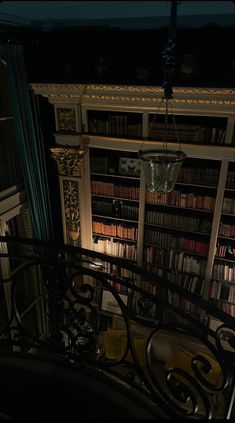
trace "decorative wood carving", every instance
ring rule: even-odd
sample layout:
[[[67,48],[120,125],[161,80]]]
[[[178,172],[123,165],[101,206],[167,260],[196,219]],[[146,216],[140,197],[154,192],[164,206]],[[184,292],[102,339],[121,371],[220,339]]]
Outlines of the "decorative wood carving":
[[[104,105],[114,109],[121,106],[124,110],[125,107],[132,108],[136,110],[146,110],[158,107],[162,101],[163,93],[163,88],[151,86],[97,85],[93,84],[89,85],[71,84],[31,84],[31,89],[37,94],[43,95],[48,98],[49,102],[55,105],[72,104],[78,104],[85,108],[95,105],[101,106]],[[225,115],[235,116],[235,89],[225,88],[175,87],[174,90],[174,96],[172,103],[175,112],[184,110],[187,113],[194,113],[198,111],[204,111],[211,112],[215,115]]]
[[[74,241],[79,237],[80,228],[80,224],[79,201],[79,196],[78,183],[77,181],[64,179],[63,182],[63,190],[64,208],[66,227],[69,233],[70,238]]]
[[[73,147],[74,148],[68,147],[54,147],[49,149],[52,153],[52,158],[56,161],[58,170],[58,174],[64,176],[70,176],[81,177],[80,170],[80,165],[85,153],[85,150],[79,148]]]
[[[61,108],[63,107],[56,109],[57,114],[58,128],[59,131],[63,131],[76,132],[76,113],[75,109],[69,108]]]

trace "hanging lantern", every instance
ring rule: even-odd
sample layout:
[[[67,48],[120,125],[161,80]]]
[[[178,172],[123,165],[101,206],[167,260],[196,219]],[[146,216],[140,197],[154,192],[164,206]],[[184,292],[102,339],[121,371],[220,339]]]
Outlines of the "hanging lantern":
[[[169,129],[168,120],[168,100],[173,98],[173,92],[171,84],[171,80],[173,75],[175,66],[174,63],[173,49],[175,46],[175,33],[176,19],[177,1],[172,1],[170,27],[168,44],[162,54],[163,58],[165,62],[163,83],[165,104],[166,104],[164,135],[162,149],[155,149],[143,151],[142,146],[139,152],[139,157],[142,161],[148,190],[157,193],[167,193],[173,191],[182,163],[186,158],[186,154],[181,149],[178,133],[173,113],[172,116],[176,138],[178,142],[178,150],[170,150],[167,145]],[[156,116],[155,114],[152,124],[154,123]]]
[[[147,187],[150,192],[161,193],[166,193],[171,192],[174,188],[182,163],[186,157],[185,153],[179,150],[170,150],[166,151],[158,149],[160,150],[152,150],[146,151],[140,150],[139,156],[143,163]]]

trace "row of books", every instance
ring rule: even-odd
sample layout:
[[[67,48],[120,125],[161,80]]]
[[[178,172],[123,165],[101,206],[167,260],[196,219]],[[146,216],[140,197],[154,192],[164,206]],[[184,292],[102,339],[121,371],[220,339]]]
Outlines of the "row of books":
[[[219,172],[219,170],[214,168],[196,168],[183,166],[180,170],[177,182],[181,182],[183,183],[201,185],[212,186],[216,187],[218,182]]]
[[[92,226],[93,233],[98,234],[125,239],[134,240],[132,241],[137,241],[138,235],[138,228],[132,227],[125,225],[125,226],[120,224],[108,223],[100,221],[96,221],[94,220],[93,219]]]
[[[214,278],[223,281],[223,280],[229,282],[235,282],[235,265],[228,263],[230,264],[219,264],[215,263],[213,267],[213,271],[212,276]]]
[[[193,257],[188,255],[184,252],[180,252],[173,250],[168,249],[166,250],[154,246],[144,247],[144,260],[150,264],[155,266],[156,268],[160,267],[161,269],[165,267],[165,270],[173,270],[181,272],[189,273],[193,273],[199,276],[204,276],[206,265],[206,260]]]
[[[146,265],[146,270],[150,271],[157,274],[158,276],[163,277],[170,281],[191,292],[201,295],[203,294],[204,284],[204,283],[203,279],[195,275],[192,275],[187,273],[177,272],[177,270],[170,270],[170,271],[159,268],[148,263]]]
[[[216,306],[222,310],[226,313],[233,317],[235,317],[235,304],[227,303],[229,302],[218,301],[217,303],[216,301]]]
[[[228,213],[230,214],[234,214],[235,216],[235,199],[231,198],[224,197],[222,209],[222,212]]]
[[[158,194],[146,190],[146,203],[165,205],[174,206],[185,208],[192,208],[213,211],[215,204],[215,197],[207,196],[196,195],[193,193],[182,193],[181,191],[175,190],[169,193],[165,194]]]
[[[216,256],[218,257],[230,259],[232,260],[235,259],[235,247],[234,247],[230,245],[219,244],[218,242],[216,249]]]
[[[112,197],[117,197],[136,200],[139,200],[139,195],[140,191],[139,187],[131,186],[124,186],[116,185],[112,183],[108,183],[99,181],[92,180],[91,183],[91,193],[97,195],[102,195]]]
[[[153,210],[145,210],[145,219],[146,223],[158,225],[162,226],[166,226],[178,229],[204,233],[206,234],[210,233],[211,227],[211,221],[206,219],[198,218],[194,217],[182,216],[174,214],[168,214],[160,212],[157,212]]]
[[[231,303],[235,303],[235,285],[224,284],[215,280],[211,280],[210,287],[208,297],[211,299],[221,300],[226,301]]]
[[[132,274],[134,273],[129,270],[114,264],[112,264],[108,262],[102,261],[102,266],[99,270],[104,271],[102,272],[108,273],[112,275],[115,275],[121,278],[125,278],[134,280],[133,276],[135,276]],[[128,288],[124,287],[120,282],[110,282],[111,285],[116,289],[121,290],[128,291]]]
[[[235,237],[235,225],[231,225],[220,222],[219,233],[219,235],[232,238]]]
[[[101,214],[113,216],[125,218],[127,219],[138,220],[138,218],[139,210],[137,206],[133,206],[129,204],[124,204],[118,200],[119,204],[118,203],[116,208],[114,202],[113,204],[112,200],[100,199],[98,200],[92,199],[92,209],[93,213],[101,213]]]
[[[136,261],[137,255],[137,249],[135,244],[123,243],[116,241],[112,241],[108,239],[96,239],[98,240],[94,241],[93,246],[94,251],[95,251],[116,256],[117,257],[123,257],[123,258]]]
[[[235,171],[229,171],[227,177],[226,188],[235,189]]]
[[[207,255],[208,251],[208,244],[204,242],[186,238],[184,237],[180,237],[178,238],[171,235],[173,234],[153,230],[145,229],[145,235],[144,239],[145,243],[155,244],[160,247],[173,248],[182,249],[190,252],[194,252],[200,254]]]
[[[194,316],[200,318],[201,314],[201,310],[198,306],[186,299],[185,299],[181,296],[168,290],[168,301],[169,303],[174,305],[179,308],[183,309],[184,311],[188,312]]]
[[[131,137],[135,136],[138,137],[142,137],[142,124],[137,122],[135,123],[128,122],[128,116],[123,114],[119,115],[110,115],[105,118],[101,119],[97,118],[88,118],[88,132],[92,134],[105,134],[113,136]]]
[[[167,139],[173,142],[177,141],[178,143],[178,138],[181,142],[192,143],[219,144],[225,144],[225,132],[226,132],[224,128],[208,127],[204,127],[186,124],[177,124],[177,133],[174,125],[170,124],[168,126],[168,135]],[[165,138],[166,134],[164,123],[156,122],[150,124],[149,136],[156,138]],[[177,136],[178,132],[178,137]]]

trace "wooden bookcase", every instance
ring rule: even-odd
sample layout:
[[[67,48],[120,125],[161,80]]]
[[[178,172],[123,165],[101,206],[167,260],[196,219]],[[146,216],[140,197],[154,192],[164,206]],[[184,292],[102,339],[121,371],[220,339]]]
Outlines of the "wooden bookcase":
[[[51,84],[31,84],[31,89],[37,94],[45,96],[54,107],[56,127],[55,139],[58,145],[84,146],[88,149],[80,169],[82,177],[79,184],[81,243],[83,247],[93,249],[134,261],[139,265],[167,278],[213,302],[230,314],[234,316],[235,292],[235,237],[234,226],[235,204],[235,132],[234,128],[235,112],[235,91],[231,89],[189,88],[175,87],[172,107],[181,145],[187,156],[173,193],[158,196],[147,191],[143,170],[138,159],[138,152],[141,147],[148,149],[160,147],[162,143],[164,107],[162,103],[162,89],[158,87]],[[68,119],[66,125],[59,122],[60,109],[66,110],[66,114],[73,117],[70,129]],[[180,299],[166,292],[169,301],[179,304]],[[178,148],[176,141],[173,137],[168,141],[169,148]],[[62,216],[65,213],[62,200]],[[69,242],[66,233],[64,241]],[[180,303],[185,308],[189,305]]]

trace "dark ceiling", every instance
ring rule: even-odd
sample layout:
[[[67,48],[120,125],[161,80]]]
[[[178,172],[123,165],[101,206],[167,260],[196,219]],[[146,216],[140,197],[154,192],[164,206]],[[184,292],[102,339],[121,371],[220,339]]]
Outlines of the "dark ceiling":
[[[167,24],[170,13],[170,1],[0,1],[0,17],[1,23],[7,22],[16,25],[33,26],[44,31],[75,26],[79,27],[88,26],[106,26],[127,29],[155,29]],[[235,7],[233,1],[181,1],[178,7],[178,27],[198,28],[212,23],[221,27],[235,26]]]
[[[2,24],[0,31],[2,42],[23,42],[29,82],[107,83],[139,85],[161,85],[162,77],[162,52],[168,40],[168,28],[171,2],[167,1],[96,1],[75,2],[68,1],[46,2],[30,1],[26,2],[2,1],[0,5],[0,17]],[[177,7],[176,60],[175,85],[194,86],[206,86],[235,87],[235,53],[233,48],[235,39],[235,5],[233,1],[182,1]]]

